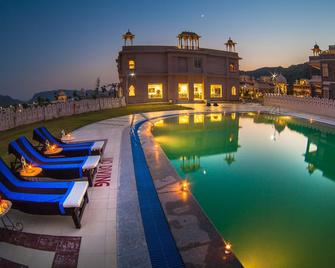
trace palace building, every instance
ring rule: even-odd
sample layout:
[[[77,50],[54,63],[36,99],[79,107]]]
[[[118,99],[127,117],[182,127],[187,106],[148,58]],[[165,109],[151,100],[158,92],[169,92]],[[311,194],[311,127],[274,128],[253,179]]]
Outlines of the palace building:
[[[240,95],[241,99],[256,99],[263,98],[264,95],[268,93],[274,93],[283,95],[287,95],[287,79],[281,74],[274,74],[270,76],[261,76],[258,78],[243,74],[244,75],[240,75]]]
[[[317,81],[312,84],[312,90],[324,98],[335,99],[335,45],[330,45],[328,50],[322,51],[316,43],[312,50],[314,55],[309,57],[309,64],[311,67],[311,72],[313,77],[313,81]]]
[[[193,32],[182,32],[177,36],[178,40],[178,46],[166,46],[132,45],[135,35],[129,31],[123,35],[124,45],[119,53],[117,61],[120,84],[123,93],[128,103],[165,102],[180,103],[212,101],[214,102],[239,100],[239,57],[235,50],[236,43],[230,37],[225,45],[227,50],[218,50],[201,48],[199,42],[201,37],[197,34]]]
[[[312,93],[310,80],[306,79],[298,79],[300,80],[296,80],[293,86],[293,94],[294,96],[303,97],[308,97],[312,96]]]

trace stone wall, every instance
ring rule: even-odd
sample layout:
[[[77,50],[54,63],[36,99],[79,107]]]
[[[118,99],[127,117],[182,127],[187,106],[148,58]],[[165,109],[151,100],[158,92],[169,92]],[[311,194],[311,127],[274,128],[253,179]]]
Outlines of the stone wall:
[[[284,95],[266,94],[264,97],[264,105],[271,106],[277,106],[283,108],[290,109],[302,112],[316,114],[324,116],[335,117],[335,101],[330,99],[321,98],[307,97],[302,97],[304,98],[294,96]]]
[[[91,99],[87,99],[76,101],[69,101],[62,103],[54,103],[44,106],[31,107],[23,109],[24,108],[8,108],[0,110],[0,131],[36,122],[48,120],[78,114],[89,112],[97,111],[114,108],[126,106],[124,98],[114,98],[106,97],[104,98]]]

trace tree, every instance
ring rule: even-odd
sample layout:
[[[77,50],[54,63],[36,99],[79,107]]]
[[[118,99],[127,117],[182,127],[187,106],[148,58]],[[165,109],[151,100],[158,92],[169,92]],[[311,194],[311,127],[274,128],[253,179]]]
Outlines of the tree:
[[[45,102],[45,100],[42,96],[38,96],[37,98],[37,102],[38,106],[42,106]]]
[[[106,87],[108,86],[104,85],[102,87],[101,85],[101,90],[103,93],[107,92],[107,88]]]
[[[110,92],[111,90],[111,94],[109,95],[111,95],[115,98],[117,95],[117,93],[118,83],[112,83],[111,85]]]
[[[76,90],[72,92],[72,95],[73,99],[77,99],[78,98],[78,94],[77,90]]]

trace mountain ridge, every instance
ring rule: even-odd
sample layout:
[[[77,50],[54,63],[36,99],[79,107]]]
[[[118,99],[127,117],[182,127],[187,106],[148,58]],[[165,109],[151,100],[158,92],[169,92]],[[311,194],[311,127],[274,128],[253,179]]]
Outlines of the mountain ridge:
[[[298,64],[292,65],[288,67],[276,66],[278,67],[263,67],[250,71],[240,71],[241,76],[242,75],[247,75],[252,76],[256,78],[258,78],[262,76],[268,76],[274,73],[282,74],[287,80],[287,81],[289,85],[293,85],[296,80],[301,79],[310,79],[311,77],[310,69],[308,63],[301,63],[303,64]]]
[[[7,95],[0,95],[0,107],[7,107],[11,105],[15,105],[18,104],[23,103],[23,101],[13,98]]]

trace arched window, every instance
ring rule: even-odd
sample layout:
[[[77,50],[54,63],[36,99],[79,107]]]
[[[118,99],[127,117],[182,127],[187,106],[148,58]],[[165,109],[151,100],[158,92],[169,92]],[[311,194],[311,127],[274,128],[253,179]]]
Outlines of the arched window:
[[[237,94],[237,90],[235,86],[234,85],[231,89],[231,94],[232,96],[236,96]]]
[[[229,65],[229,71],[231,72],[235,72],[236,70],[235,64],[231,63]]]
[[[129,60],[128,62],[128,66],[129,70],[134,70],[135,68],[135,61],[133,60]]]
[[[135,96],[135,87],[132,85],[130,85],[129,90],[129,96]]]

